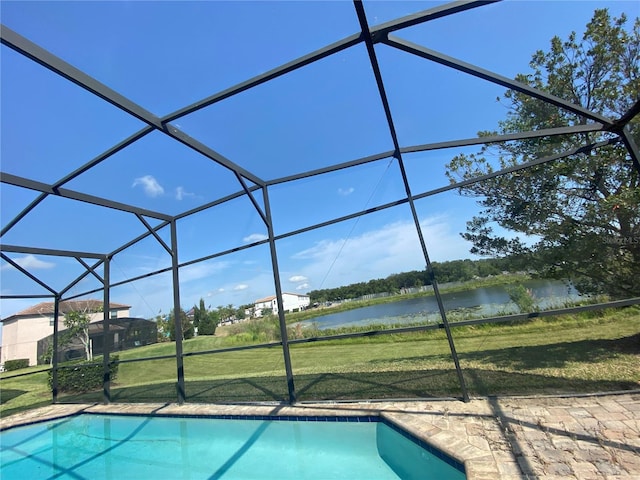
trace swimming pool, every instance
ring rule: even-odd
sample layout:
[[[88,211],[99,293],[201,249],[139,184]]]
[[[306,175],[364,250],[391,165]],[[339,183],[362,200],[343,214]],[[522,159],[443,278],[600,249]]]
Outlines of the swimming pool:
[[[379,417],[236,417],[232,418],[153,416],[82,414],[56,420],[9,429],[0,433],[0,460],[2,480],[32,480],[49,478],[106,479],[187,478],[191,480],[204,479],[418,479],[464,479],[463,467],[459,462],[415,441]]]

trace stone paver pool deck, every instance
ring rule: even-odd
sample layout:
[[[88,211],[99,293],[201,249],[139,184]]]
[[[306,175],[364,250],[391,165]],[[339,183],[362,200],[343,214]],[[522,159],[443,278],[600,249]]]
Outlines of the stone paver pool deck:
[[[158,404],[54,405],[0,419],[0,428],[73,414],[81,411],[138,414],[195,415],[228,414],[233,415],[380,415],[464,463],[468,480],[521,479],[577,479],[640,478],[640,392],[604,396],[474,399],[468,403],[452,400],[395,402],[276,405]]]

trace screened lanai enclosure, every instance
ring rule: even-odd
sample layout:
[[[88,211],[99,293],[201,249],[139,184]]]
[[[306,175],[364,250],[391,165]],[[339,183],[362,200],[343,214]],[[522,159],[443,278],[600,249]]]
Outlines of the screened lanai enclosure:
[[[286,402],[434,398],[510,394],[562,394],[637,389],[640,381],[640,151],[640,39],[637,2],[364,1],[320,2],[2,2],[1,296],[3,365],[48,336],[54,353],[65,349],[71,329],[63,302],[97,299],[101,347],[83,364],[41,350],[24,375],[48,369],[53,402]],[[155,322],[159,336],[143,344],[113,315],[113,303],[128,309],[128,318]],[[63,388],[61,382],[73,371],[98,368],[103,388]],[[20,313],[45,301],[52,311],[28,319]],[[117,333],[126,329],[133,335],[125,350]]]

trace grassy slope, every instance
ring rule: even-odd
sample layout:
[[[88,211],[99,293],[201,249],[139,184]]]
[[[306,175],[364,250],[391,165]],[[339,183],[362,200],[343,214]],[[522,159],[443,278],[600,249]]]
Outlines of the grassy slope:
[[[640,310],[631,308],[598,316],[571,316],[553,320],[540,319],[523,324],[454,328],[454,337],[467,385],[471,395],[606,391],[640,388]],[[290,347],[297,397],[302,400],[325,399],[401,397],[460,395],[459,386],[444,331],[426,332],[304,344]],[[273,348],[191,356],[184,359],[188,401],[284,400],[287,396],[283,356],[279,345]],[[176,364],[174,359],[157,360],[122,364],[113,391],[115,401],[175,401]],[[2,381],[2,414],[47,399],[46,373]],[[225,348],[233,339],[226,337],[200,337],[184,342],[184,352],[194,352]],[[120,352],[121,360],[174,354],[175,344],[166,343]],[[73,396],[72,400],[101,401],[100,394]]]

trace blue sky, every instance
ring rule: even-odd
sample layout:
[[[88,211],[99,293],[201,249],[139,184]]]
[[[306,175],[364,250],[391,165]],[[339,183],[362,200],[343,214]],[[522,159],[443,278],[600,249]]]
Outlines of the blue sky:
[[[154,113],[162,116],[359,31],[358,21],[351,1],[315,2],[1,2],[2,23]],[[176,126],[262,179],[274,179],[391,150],[393,146],[364,46],[357,46],[175,121]],[[1,171],[45,182],[56,181],[143,127],[142,123],[2,46],[1,93]],[[492,5],[397,32],[397,36],[510,77],[526,70],[533,51],[547,48],[552,35],[566,37],[571,30],[581,33],[595,8],[608,7],[613,15],[639,16],[637,2],[512,2]],[[425,267],[408,206],[403,205],[276,242],[283,290],[303,293]],[[401,146],[472,137],[480,130],[494,129],[507,110],[496,100],[505,90],[380,44],[376,49]],[[174,215],[240,190],[234,174],[156,131],[64,186],[70,189]],[[397,164],[387,158],[373,163],[296,182],[276,185],[269,192],[276,235],[402,198],[404,189]],[[5,244],[107,253],[146,230],[134,216],[51,196],[1,239]],[[245,304],[275,292],[268,246],[263,245],[181,269],[181,301],[187,308],[203,297],[208,305]],[[266,238],[267,230],[247,197],[178,221],[178,250],[181,263]],[[431,260],[440,261],[469,257],[469,246],[458,235],[477,208],[473,200],[448,193],[416,203]],[[172,307],[171,278],[166,274],[112,289],[112,301],[132,305],[132,316],[151,317]],[[169,256],[152,237],[113,258],[111,277],[116,281],[170,266]],[[406,155],[406,165],[414,194],[447,184],[443,165],[464,148]],[[8,254],[13,259],[56,289],[63,288],[84,270],[74,259]],[[364,1],[370,25],[436,6],[439,2]],[[4,183],[0,188],[2,227],[38,195]],[[43,294],[43,289],[2,261],[0,268],[2,294]],[[3,300],[0,309],[3,318],[32,304],[33,300]],[[91,277],[72,289],[75,294],[100,285]],[[167,228],[159,234],[168,243]]]

